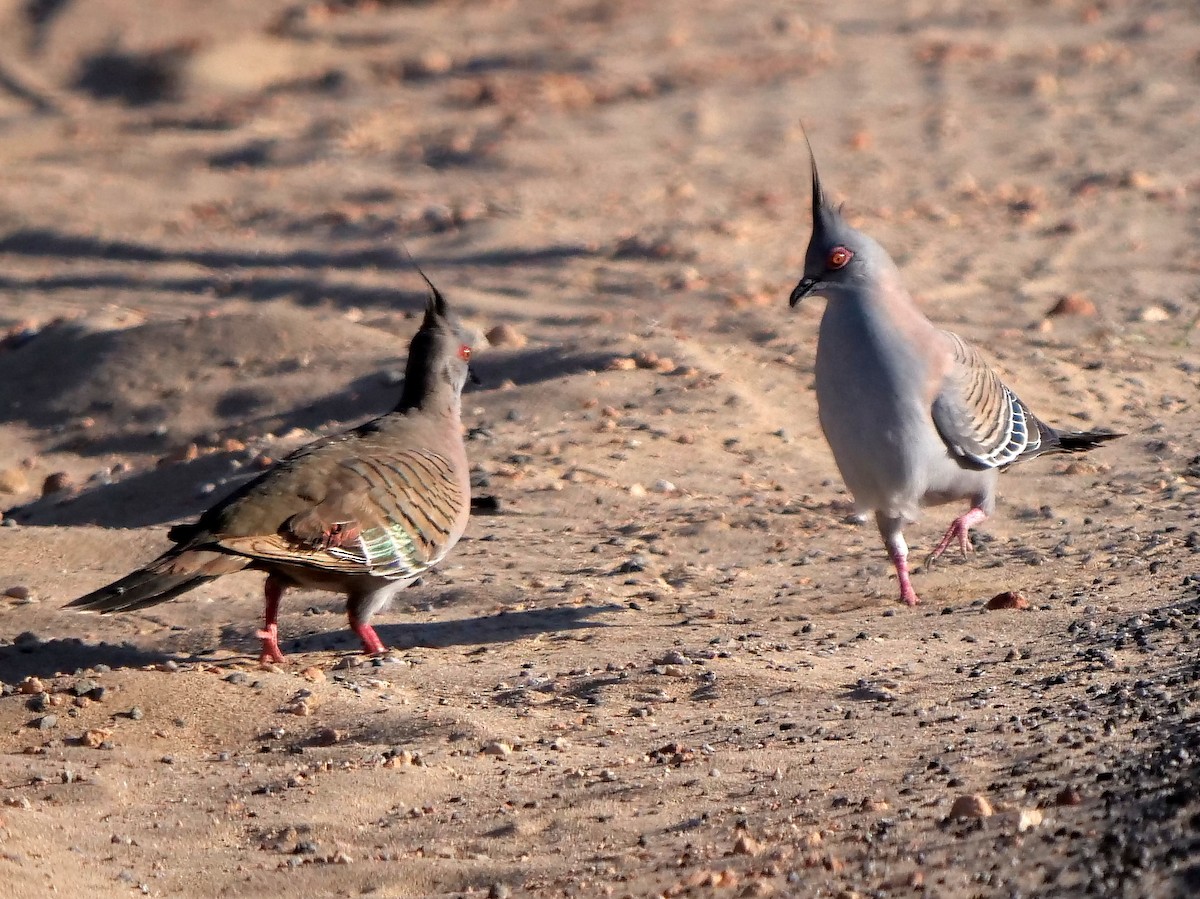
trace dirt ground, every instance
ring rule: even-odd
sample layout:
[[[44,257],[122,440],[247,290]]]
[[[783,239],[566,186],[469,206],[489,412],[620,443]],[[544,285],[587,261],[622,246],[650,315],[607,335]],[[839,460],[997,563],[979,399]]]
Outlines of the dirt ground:
[[[0,3],[0,509],[0,867],[2,896],[160,896],[1187,896],[1200,890],[1200,141],[1200,12],[1191,0],[755,3],[708,0],[189,2],[185,0]],[[297,445],[390,409],[424,294],[406,246],[483,339],[463,412],[477,496],[495,498],[442,567],[376,620],[391,657],[364,659],[335,595],[289,593],[280,623],[288,665],[262,671],[256,662],[262,575],[232,575],[144,613],[98,617],[65,612],[62,604],[134,568],[167,546],[165,532]],[[915,575],[922,606],[905,609],[874,527],[857,523],[817,423],[811,371],[822,300],[787,309],[809,235],[805,122],[830,196],[890,250],[929,316],[978,344],[1037,413],[1063,428],[1111,427],[1129,435],[1083,459],[1042,458],[1003,475],[999,510],[976,534],[976,552]],[[938,508],[907,532],[921,559],[957,509]],[[1028,609],[987,611],[989,598],[1019,590]]]

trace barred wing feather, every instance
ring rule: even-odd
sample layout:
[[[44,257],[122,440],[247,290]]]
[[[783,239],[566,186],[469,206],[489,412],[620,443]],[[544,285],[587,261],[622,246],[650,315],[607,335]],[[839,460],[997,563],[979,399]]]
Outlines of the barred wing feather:
[[[352,574],[368,574],[389,579],[412,579],[440,561],[457,540],[468,502],[449,461],[444,456],[428,450],[408,450],[351,457],[343,461],[335,489],[311,508],[290,517],[275,535],[219,538],[219,543],[227,549],[266,560]]]
[[[1004,468],[1021,458],[1036,455],[1043,450],[1043,439],[1053,434],[1000,379],[974,348],[952,333],[944,331],[950,339],[954,356],[952,369],[933,402],[932,415],[936,428],[950,450],[963,464],[976,469]]]

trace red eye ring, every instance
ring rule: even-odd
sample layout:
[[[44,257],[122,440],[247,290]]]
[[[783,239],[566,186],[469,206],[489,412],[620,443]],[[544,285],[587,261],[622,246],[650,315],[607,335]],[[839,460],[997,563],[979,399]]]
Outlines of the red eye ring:
[[[461,346],[458,352],[459,358],[466,362],[470,362],[472,353],[471,348],[465,344]]]
[[[843,246],[837,246],[831,250],[827,258],[827,266],[831,269],[839,269],[845,266],[854,255],[852,251]]]

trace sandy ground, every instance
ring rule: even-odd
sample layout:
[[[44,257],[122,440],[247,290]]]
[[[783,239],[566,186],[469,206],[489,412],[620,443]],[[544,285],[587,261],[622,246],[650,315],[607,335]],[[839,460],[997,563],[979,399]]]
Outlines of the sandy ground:
[[[1200,693],[1200,333],[1200,14],[1189,0],[869,2],[229,2],[64,1],[0,5],[0,507],[9,509],[0,544],[0,892],[5,896],[869,896],[1193,896],[1200,888]],[[505,324],[507,335],[476,354],[482,384],[464,397],[476,493],[499,501],[499,514],[477,515],[448,562],[378,620],[392,656],[382,664],[359,656],[336,596],[293,593],[281,621],[288,665],[266,672],[255,664],[262,576],[232,576],[139,615],[81,617],[60,606],[156,555],[167,530],[291,448],[389,409],[423,295],[403,243],[481,334]],[[820,299],[787,309],[808,239],[805,120],[830,194],[894,255],[930,317],[981,345],[1025,401],[1062,428],[1109,426],[1129,435],[1084,460],[1042,459],[1006,474],[998,514],[977,534],[975,554],[916,575],[923,605],[904,609],[874,528],[857,524],[817,425],[811,375]],[[940,509],[908,532],[920,558],[957,510]],[[1013,589],[1030,600],[1026,610],[986,611],[988,598]],[[952,816],[959,797],[983,797],[994,815]]]

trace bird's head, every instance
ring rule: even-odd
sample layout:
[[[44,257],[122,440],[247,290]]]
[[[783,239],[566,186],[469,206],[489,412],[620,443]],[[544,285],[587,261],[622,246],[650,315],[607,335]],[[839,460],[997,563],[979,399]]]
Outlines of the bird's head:
[[[872,275],[893,266],[887,252],[871,238],[850,226],[842,217],[839,210],[828,203],[823,192],[814,156],[809,145],[812,180],[812,232],[806,254],[803,277],[789,296],[789,305],[794,308],[805,297],[816,292],[836,300],[841,291],[869,284]]]
[[[456,402],[468,380],[479,383],[471,367],[472,349],[472,336],[452,311],[444,297],[420,268],[413,263],[428,287],[430,293],[421,327],[410,343],[403,392],[399,408],[425,407],[431,399],[448,396]]]

